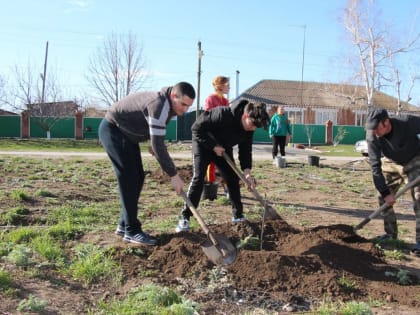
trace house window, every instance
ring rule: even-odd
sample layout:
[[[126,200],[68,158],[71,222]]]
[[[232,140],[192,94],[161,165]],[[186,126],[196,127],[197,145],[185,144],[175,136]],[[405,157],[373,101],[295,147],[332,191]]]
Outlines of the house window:
[[[285,108],[285,112],[289,119],[292,124],[303,124],[304,118],[303,112],[302,109],[295,109]]]
[[[355,114],[355,126],[363,126],[365,125],[367,113],[364,111],[356,111]]]
[[[337,125],[337,111],[334,109],[330,110],[326,110],[325,109],[321,110],[315,110],[316,115],[315,116],[315,124],[320,125],[326,124],[325,123],[326,121],[331,120],[334,125]]]

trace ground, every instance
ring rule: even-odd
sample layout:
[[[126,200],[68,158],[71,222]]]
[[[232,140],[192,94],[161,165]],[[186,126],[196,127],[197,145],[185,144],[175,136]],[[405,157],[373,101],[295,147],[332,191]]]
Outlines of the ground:
[[[203,200],[198,207],[212,234],[226,236],[232,244],[242,244],[233,263],[225,266],[217,266],[208,259],[201,246],[208,239],[196,221],[192,219],[192,231],[176,234],[172,227],[163,232],[157,232],[145,222],[168,220],[174,228],[181,209],[171,201],[180,199],[170,189],[167,176],[154,164],[145,158],[148,174],[142,196],[141,219],[149,233],[159,238],[158,247],[141,247],[141,254],[136,254],[136,246],[123,243],[120,238],[112,233],[117,221],[91,233],[85,233],[71,242],[91,242],[103,247],[112,247],[114,258],[122,264],[124,271],[123,286],[111,287],[97,283],[89,286],[59,275],[56,270],[43,270],[43,277],[28,277],[28,273],[13,269],[14,284],[19,290],[19,298],[1,295],[0,314],[17,314],[16,309],[19,299],[33,294],[50,301],[44,314],[84,314],[101,300],[122,296],[133,287],[150,282],[175,288],[202,306],[199,314],[280,314],[290,311],[311,312],[323,303],[356,301],[375,302],[372,309],[375,314],[417,314],[420,306],[420,258],[411,256],[408,248],[402,248],[403,258],[398,260],[386,255],[384,249],[395,249],[393,244],[376,245],[371,239],[384,232],[381,218],[373,220],[356,233],[352,228],[377,208],[375,192],[371,183],[369,168],[361,163],[327,163],[321,159],[320,167],[312,167],[299,162],[288,162],[286,168],[279,169],[269,160],[256,161],[253,172],[258,182],[257,190],[277,212],[281,218],[277,220],[262,219],[264,209],[250,192],[242,187],[246,215],[250,221],[236,224],[230,222],[230,206],[223,203],[223,190],[219,187],[217,200]],[[72,182],[32,181],[28,189],[36,190],[41,187],[55,193],[61,201],[74,200],[97,202],[111,198],[117,203],[118,195],[114,189],[111,193],[100,186],[112,187],[116,183],[106,184],[106,178],[113,178],[112,170],[107,160],[101,160],[101,173],[92,178],[81,178]],[[409,196],[405,195],[399,201],[396,207],[400,230],[400,239],[411,245],[414,240],[415,223]],[[5,192],[19,185],[23,178],[33,173],[33,169],[21,167],[17,170],[8,170],[5,177],[0,180],[0,188]],[[23,225],[39,224],[49,205],[38,199],[26,205],[32,213],[25,222],[14,222]],[[176,163],[183,179],[188,183],[192,174],[189,159],[177,159]],[[408,270],[410,284],[399,284],[397,275],[400,270]],[[2,209],[15,207],[15,201],[2,197]],[[163,198],[169,200],[157,211],[146,205],[160,202]],[[78,161],[79,168],[89,168],[90,160]],[[5,167],[11,163],[12,157],[0,158]],[[69,161],[58,159],[53,164],[64,165]],[[145,277],[145,271],[151,271],[151,276]],[[100,177],[102,184],[94,185]],[[245,243],[245,239],[257,241]],[[10,271],[12,266],[5,265]],[[263,309],[266,313],[257,313]]]

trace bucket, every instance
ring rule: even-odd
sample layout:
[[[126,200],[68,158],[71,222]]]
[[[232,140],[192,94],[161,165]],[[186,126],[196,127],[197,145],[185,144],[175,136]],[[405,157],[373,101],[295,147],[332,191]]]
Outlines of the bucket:
[[[318,167],[319,165],[319,159],[321,159],[317,156],[313,156],[311,155],[309,156],[308,157],[308,163],[310,166],[314,166]]]
[[[276,158],[276,166],[279,168],[285,168],[286,166],[286,161],[284,157],[278,156]]]
[[[214,182],[212,183],[206,183],[204,184],[203,195],[203,199],[215,200],[217,197],[218,183]]]

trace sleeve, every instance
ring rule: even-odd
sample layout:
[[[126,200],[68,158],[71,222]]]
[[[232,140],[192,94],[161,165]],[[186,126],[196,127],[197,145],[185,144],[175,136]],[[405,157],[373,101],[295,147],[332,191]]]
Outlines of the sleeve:
[[[274,130],[276,125],[275,122],[275,116],[273,115],[270,121],[269,130],[269,135],[271,138],[274,134]]]
[[[248,169],[252,169],[252,148],[253,136],[254,132],[247,132],[245,139],[238,145],[238,157],[240,164],[242,170]]]
[[[382,161],[381,163],[382,152],[380,146],[380,144],[377,139],[375,139],[373,134],[367,133],[366,140],[367,139],[369,160],[371,165],[373,182],[375,187],[381,195],[383,197],[384,197],[390,194],[390,191],[386,184],[386,182],[382,170]]]
[[[193,139],[200,145],[208,149],[208,150],[212,150],[217,144],[217,140],[208,133],[212,133],[212,128],[214,128],[213,123],[214,118],[211,116],[215,116],[214,115],[213,111],[204,111],[198,118],[191,128],[192,134]]]
[[[151,141],[152,148],[156,158],[158,162],[164,171],[166,173],[171,177],[177,174],[177,170],[172,159],[168,153],[166,145],[164,141],[166,134],[166,123],[168,120],[170,109],[170,105],[168,100],[166,100],[162,103],[157,104],[156,103],[154,107],[149,109],[149,115],[147,118],[149,126],[149,130]]]

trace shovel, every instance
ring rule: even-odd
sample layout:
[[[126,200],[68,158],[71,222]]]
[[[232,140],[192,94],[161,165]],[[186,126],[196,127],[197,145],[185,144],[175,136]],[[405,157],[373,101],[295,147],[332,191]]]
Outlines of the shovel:
[[[190,200],[187,196],[183,190],[180,194],[184,200],[196,219],[206,235],[208,236],[208,239],[201,245],[204,252],[207,256],[214,264],[219,265],[228,265],[232,264],[235,260],[237,255],[236,249],[226,236],[221,234],[215,234],[211,233],[198,212]]]
[[[250,188],[250,190],[256,198],[261,204],[264,207],[265,211],[265,217],[268,219],[274,220],[278,220],[282,219],[275,209],[266,203],[266,202],[262,196],[257,192],[255,188]],[[222,155],[225,160],[238,176],[245,184],[245,185],[249,185],[247,180],[243,174],[237,167],[230,157],[228,156],[226,152],[223,152],[223,155]]]
[[[364,226],[368,223],[374,218],[378,216],[381,212],[389,208],[390,206],[385,203],[384,204],[372,213],[366,218],[353,228],[354,231],[358,230]],[[411,189],[419,184],[420,184],[420,177],[417,177],[416,179],[412,181],[407,184],[396,193],[394,197],[396,199],[398,198],[408,190]]]

